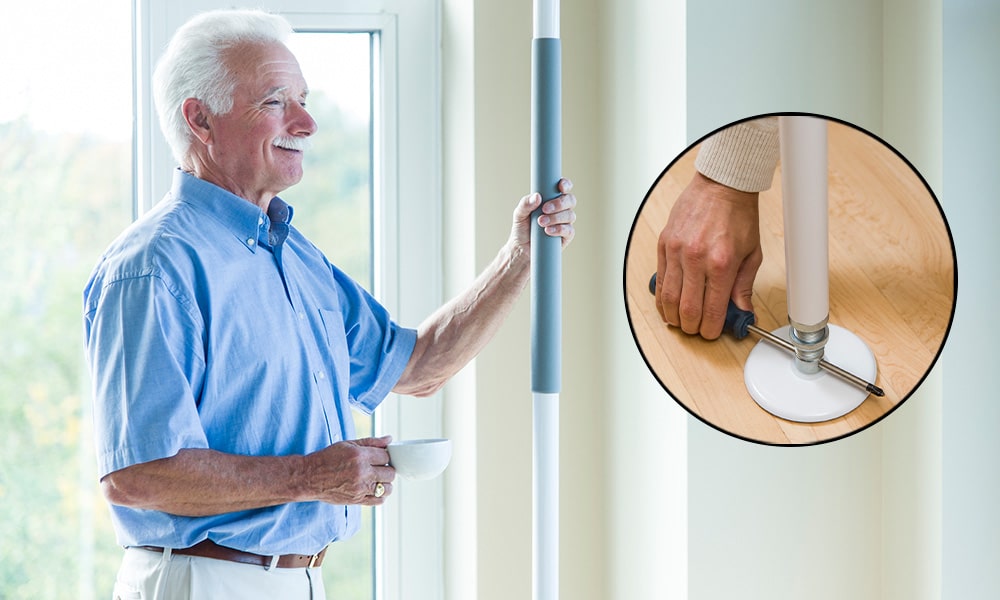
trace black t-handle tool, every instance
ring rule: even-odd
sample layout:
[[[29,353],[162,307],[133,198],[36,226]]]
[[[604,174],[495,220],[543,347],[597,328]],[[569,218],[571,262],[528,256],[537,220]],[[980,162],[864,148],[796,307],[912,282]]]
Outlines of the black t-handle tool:
[[[733,336],[738,340],[742,340],[751,332],[776,346],[790,352],[794,355],[796,351],[794,344],[756,326],[754,314],[750,311],[741,310],[730,298],[724,326],[724,332]],[[879,387],[821,358],[818,365],[825,370],[879,397],[884,396],[884,391]],[[649,282],[649,290],[651,294],[655,294],[656,280],[658,274],[654,273]]]
[[[737,340],[741,340],[748,336],[750,329],[755,323],[755,316],[753,312],[743,310],[736,306],[734,302],[730,299],[728,304],[724,327],[724,332],[734,336]],[[651,294],[655,294],[656,272],[651,277],[649,284],[649,289]]]

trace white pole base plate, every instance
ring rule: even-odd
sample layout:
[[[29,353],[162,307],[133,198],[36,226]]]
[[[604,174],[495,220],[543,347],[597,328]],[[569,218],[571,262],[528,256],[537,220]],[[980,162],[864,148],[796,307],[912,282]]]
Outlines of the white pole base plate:
[[[868,392],[822,369],[816,374],[802,373],[795,365],[795,359],[792,354],[761,339],[751,351],[744,366],[744,378],[747,389],[756,403],[769,413],[790,421],[813,423],[831,420],[851,412],[866,399]],[[876,381],[877,368],[875,357],[865,342],[853,333],[831,323],[824,358],[829,362],[870,382]],[[788,325],[772,331],[777,336],[791,342]]]

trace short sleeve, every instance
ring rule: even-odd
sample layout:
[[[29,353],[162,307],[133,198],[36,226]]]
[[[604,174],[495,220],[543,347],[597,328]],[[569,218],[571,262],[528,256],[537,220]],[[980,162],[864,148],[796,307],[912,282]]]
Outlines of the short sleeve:
[[[409,361],[416,339],[416,331],[399,325],[392,320],[387,310],[358,284],[334,267],[334,272],[341,289],[340,306],[350,359],[350,396],[354,404],[367,412],[373,411],[392,390]]]
[[[196,400],[205,372],[200,330],[190,308],[157,274],[144,273],[104,283],[99,287],[89,286],[85,300],[85,344],[92,377],[96,445],[100,477],[132,465],[173,456],[182,448],[207,448],[208,442],[199,418]]]

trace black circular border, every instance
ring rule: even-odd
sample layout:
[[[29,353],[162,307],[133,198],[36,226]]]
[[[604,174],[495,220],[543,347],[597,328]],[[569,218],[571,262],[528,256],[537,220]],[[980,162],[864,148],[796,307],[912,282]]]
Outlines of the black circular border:
[[[759,445],[777,447],[795,447],[816,446],[833,442],[847,438],[866,430],[884,420],[906,402],[921,386],[938,361],[948,339],[954,320],[958,297],[958,259],[952,230],[938,198],[923,176],[903,154],[879,136],[857,125],[842,119],[817,113],[801,112],[772,112],[746,117],[719,127],[702,136],[685,148],[666,166],[652,183],[637,210],[630,229],[626,245],[622,271],[622,288],[626,314],[633,341],[649,371],[668,395],[683,409],[703,423],[720,432],[732,437]],[[950,314],[940,346],[924,373],[909,392],[895,405],[878,418],[863,426],[842,435],[813,442],[780,444],[751,438],[725,429],[709,421],[693,411],[673,393],[669,389],[657,373],[637,339],[628,300],[627,275],[627,264],[638,219],[652,192],[667,172],[695,146],[721,130],[752,120],[778,116],[809,116],[839,123],[869,136],[890,150],[908,166],[917,176],[930,196],[934,201],[945,227],[951,249],[953,269],[953,296]]]

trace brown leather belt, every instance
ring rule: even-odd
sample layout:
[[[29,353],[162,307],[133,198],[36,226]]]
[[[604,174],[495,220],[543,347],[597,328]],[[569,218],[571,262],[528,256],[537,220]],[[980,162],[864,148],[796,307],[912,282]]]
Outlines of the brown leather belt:
[[[172,554],[196,556],[253,565],[268,568],[274,567],[281,568],[309,568],[321,566],[327,547],[323,548],[320,552],[314,555],[301,555],[297,554],[279,555],[276,562],[272,565],[274,557],[246,552],[219,545],[209,540],[205,540],[191,547],[182,549],[172,549]],[[138,546],[138,548],[158,552],[163,552],[163,547],[147,546]]]

